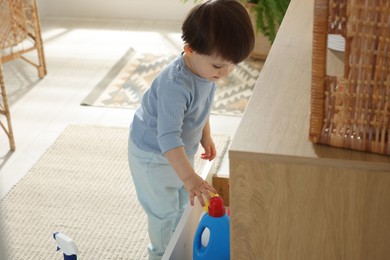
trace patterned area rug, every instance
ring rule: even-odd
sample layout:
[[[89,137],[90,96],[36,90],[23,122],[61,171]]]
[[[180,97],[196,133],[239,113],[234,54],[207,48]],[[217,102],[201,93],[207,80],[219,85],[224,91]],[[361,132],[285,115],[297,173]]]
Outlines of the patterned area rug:
[[[148,241],[146,217],[138,202],[128,166],[127,157],[127,147],[128,129],[124,128],[83,125],[73,125],[66,128],[55,142],[32,168],[10,191],[0,202],[0,217],[3,221],[0,231],[1,238],[7,237],[5,241],[9,255],[9,259],[18,260],[40,260],[63,259],[62,252],[56,252],[56,243],[52,236],[53,232],[58,231],[67,235],[75,241],[79,250],[79,259],[102,259],[106,260],[129,259],[139,260],[148,258],[146,248]],[[225,135],[215,135],[214,140],[219,151],[219,155],[214,162],[216,173],[231,139]],[[204,161],[200,159],[201,149],[195,158],[195,169],[199,174],[206,168]],[[4,259],[4,251],[0,251],[0,259]]]
[[[137,108],[144,92],[148,89],[152,81],[162,69],[165,66],[175,58],[178,54],[163,54],[137,53],[131,48],[123,57],[108,73],[102,80],[83,101],[81,105],[100,106],[130,108]],[[263,61],[248,59],[238,65],[232,73],[227,77],[218,81],[218,88],[216,92],[212,114],[241,116],[245,109],[263,65]]]

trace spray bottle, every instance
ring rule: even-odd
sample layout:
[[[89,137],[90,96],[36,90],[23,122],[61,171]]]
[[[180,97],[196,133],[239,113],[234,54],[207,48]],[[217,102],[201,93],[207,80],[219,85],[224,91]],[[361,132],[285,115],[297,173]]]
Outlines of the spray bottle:
[[[204,214],[199,224],[195,234],[193,248],[193,260],[212,259],[217,259],[224,260],[230,259],[230,218],[225,212],[225,208],[221,197],[215,196],[210,199],[210,203],[208,209],[208,213]],[[209,229],[209,237],[207,245],[202,244],[202,235],[206,228]]]
[[[63,234],[59,232],[55,232],[54,234],[53,232],[53,237],[56,241],[57,245],[57,251],[59,251],[63,252],[64,258],[64,260],[77,260],[78,249],[74,241],[70,238]]]

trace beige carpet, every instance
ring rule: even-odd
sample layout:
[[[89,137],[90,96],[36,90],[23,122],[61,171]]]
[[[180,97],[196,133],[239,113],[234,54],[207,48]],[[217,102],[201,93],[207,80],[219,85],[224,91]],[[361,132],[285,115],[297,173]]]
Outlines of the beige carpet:
[[[144,259],[147,255],[146,246],[148,242],[146,218],[138,203],[128,167],[127,158],[127,145],[128,129],[84,125],[84,126],[68,126],[55,142],[32,168],[25,177],[21,179],[1,201],[0,208],[5,230],[1,230],[2,235],[7,234],[7,245],[11,259],[21,260],[30,259],[63,259],[61,253],[57,252],[52,233],[58,231],[67,235],[75,241],[79,249],[79,258],[96,260],[103,259]],[[220,154],[216,162],[217,168],[227,148],[230,137],[216,135],[214,138]],[[200,158],[196,163],[196,168],[199,173],[203,167]]]

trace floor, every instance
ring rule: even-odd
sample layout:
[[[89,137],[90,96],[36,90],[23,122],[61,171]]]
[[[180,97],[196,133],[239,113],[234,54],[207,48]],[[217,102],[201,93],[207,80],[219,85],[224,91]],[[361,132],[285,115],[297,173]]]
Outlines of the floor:
[[[11,110],[12,121],[16,140],[16,151],[10,152],[8,142],[4,133],[0,130],[0,199],[23,177],[61,133],[65,127],[71,124],[88,124],[110,126],[129,127],[134,111],[129,109],[90,107],[80,106],[80,103],[111,68],[130,47],[138,51],[160,52],[182,51],[182,42],[180,36],[180,24],[176,22],[121,20],[100,20],[52,18],[41,18],[42,30],[48,74],[45,78],[39,80],[35,68],[25,62],[17,60],[4,64],[4,70],[7,89]],[[240,117],[222,116],[211,116],[211,123],[212,131],[216,133],[225,133],[233,136],[240,122]],[[226,155],[220,170],[221,175],[228,175],[228,160]],[[27,55],[34,58],[34,52]]]

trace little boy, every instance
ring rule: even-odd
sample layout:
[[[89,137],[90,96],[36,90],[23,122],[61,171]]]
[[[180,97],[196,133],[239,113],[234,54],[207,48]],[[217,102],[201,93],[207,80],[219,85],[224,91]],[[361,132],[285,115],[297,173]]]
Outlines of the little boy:
[[[246,9],[238,0],[209,0],[194,7],[187,16],[182,26],[182,38],[184,42],[184,52],[160,72],[142,98],[141,107],[136,111],[131,127],[129,142],[129,163],[139,202],[147,214],[150,243],[148,247],[149,259],[161,259],[187,203],[194,205],[195,195],[204,207],[204,197],[210,198],[209,192],[217,193],[215,189],[205,181],[193,169],[194,157],[200,143],[204,150],[201,158],[212,161],[216,155],[216,149],[211,136],[209,118],[217,80],[228,75],[238,63],[248,57],[254,46],[254,33],[251,21]]]

